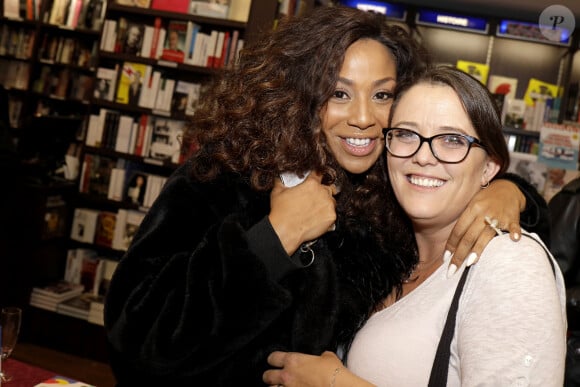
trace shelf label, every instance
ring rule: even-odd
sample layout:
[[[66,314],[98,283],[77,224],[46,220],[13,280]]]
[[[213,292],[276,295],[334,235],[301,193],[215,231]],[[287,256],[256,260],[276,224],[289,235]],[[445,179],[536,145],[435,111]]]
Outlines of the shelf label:
[[[465,16],[456,14],[424,10],[420,10],[417,14],[416,19],[416,24],[423,25],[435,26],[443,28],[459,30],[470,32],[481,33],[486,34],[489,29],[489,25],[486,19],[475,17]]]
[[[388,18],[393,19],[404,21],[406,18],[406,7],[402,5],[398,4],[391,4],[380,1],[376,1],[370,0],[371,1],[353,0],[344,0],[340,3],[349,7],[356,8],[361,10],[379,13],[384,15]]]
[[[160,66],[176,68],[178,65],[178,63],[173,61],[162,60],[158,60],[157,64]]]
[[[542,30],[539,24],[533,23],[510,20],[502,20],[498,26],[497,32],[497,36],[507,37],[541,43],[547,43],[557,45],[569,46],[571,42],[571,32],[565,28],[556,26],[551,31],[551,36],[549,37],[545,35],[545,30]]]

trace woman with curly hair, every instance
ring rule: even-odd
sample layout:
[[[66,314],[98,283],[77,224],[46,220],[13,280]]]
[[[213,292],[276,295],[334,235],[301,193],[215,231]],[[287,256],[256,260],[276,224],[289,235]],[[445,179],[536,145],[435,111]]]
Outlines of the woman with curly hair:
[[[401,28],[387,25],[383,16],[344,7],[321,7],[304,17],[292,18],[242,52],[236,66],[217,76],[196,110],[187,139],[200,147],[173,175],[150,210],[113,277],[106,303],[105,322],[111,353],[111,365],[120,386],[151,385],[260,386],[268,354],[274,350],[300,351],[315,354],[349,345],[355,333],[391,289],[399,289],[412,270],[417,258],[411,229],[394,205],[394,196],[386,196],[384,169],[375,163],[385,149],[381,129],[387,125],[395,83],[423,69],[429,61],[424,51]],[[527,200],[512,182],[494,182],[466,211],[448,244],[456,266],[469,251],[472,263],[493,235],[483,221],[485,215],[493,216],[514,234],[519,233],[519,213],[528,202],[539,213],[532,188]],[[283,185],[279,176],[288,171],[306,179],[292,188]]]

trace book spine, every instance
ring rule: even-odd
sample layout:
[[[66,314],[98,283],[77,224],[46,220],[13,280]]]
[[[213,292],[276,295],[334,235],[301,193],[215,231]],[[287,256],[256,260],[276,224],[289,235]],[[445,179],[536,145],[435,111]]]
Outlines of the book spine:
[[[154,21],[154,27],[152,39],[151,44],[151,50],[149,54],[149,58],[151,58],[156,59],[157,57],[158,45],[159,45],[161,29],[162,27],[162,22],[160,17],[156,17]]]

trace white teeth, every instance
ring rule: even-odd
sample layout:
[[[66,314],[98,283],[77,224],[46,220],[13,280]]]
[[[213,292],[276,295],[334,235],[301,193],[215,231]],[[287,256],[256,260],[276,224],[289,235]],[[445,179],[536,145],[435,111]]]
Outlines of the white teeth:
[[[439,187],[443,185],[445,183],[441,180],[429,178],[426,178],[410,177],[410,181],[412,184],[427,187]]]
[[[367,146],[371,143],[371,139],[367,138],[363,139],[357,138],[346,138],[346,142],[350,145],[355,146]]]

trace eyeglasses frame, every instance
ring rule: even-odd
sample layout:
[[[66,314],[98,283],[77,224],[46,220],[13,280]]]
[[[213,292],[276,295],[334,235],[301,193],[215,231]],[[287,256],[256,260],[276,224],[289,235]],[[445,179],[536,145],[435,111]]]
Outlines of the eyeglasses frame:
[[[460,133],[442,133],[429,137],[425,137],[413,130],[404,128],[392,127],[382,129],[385,143],[385,147],[388,153],[397,158],[409,158],[414,156],[422,147],[423,143],[427,143],[432,154],[439,162],[449,164],[457,164],[463,162],[468,156],[472,146],[478,147],[486,150],[485,145],[478,139],[472,136]],[[466,139],[469,145],[466,154],[461,160],[455,161],[446,161],[442,160],[437,156],[432,147],[432,139],[447,135],[460,136]],[[399,156],[392,153],[387,145],[387,136],[389,132],[394,130],[403,130],[414,134],[419,137],[420,143],[415,152],[407,156]]]

